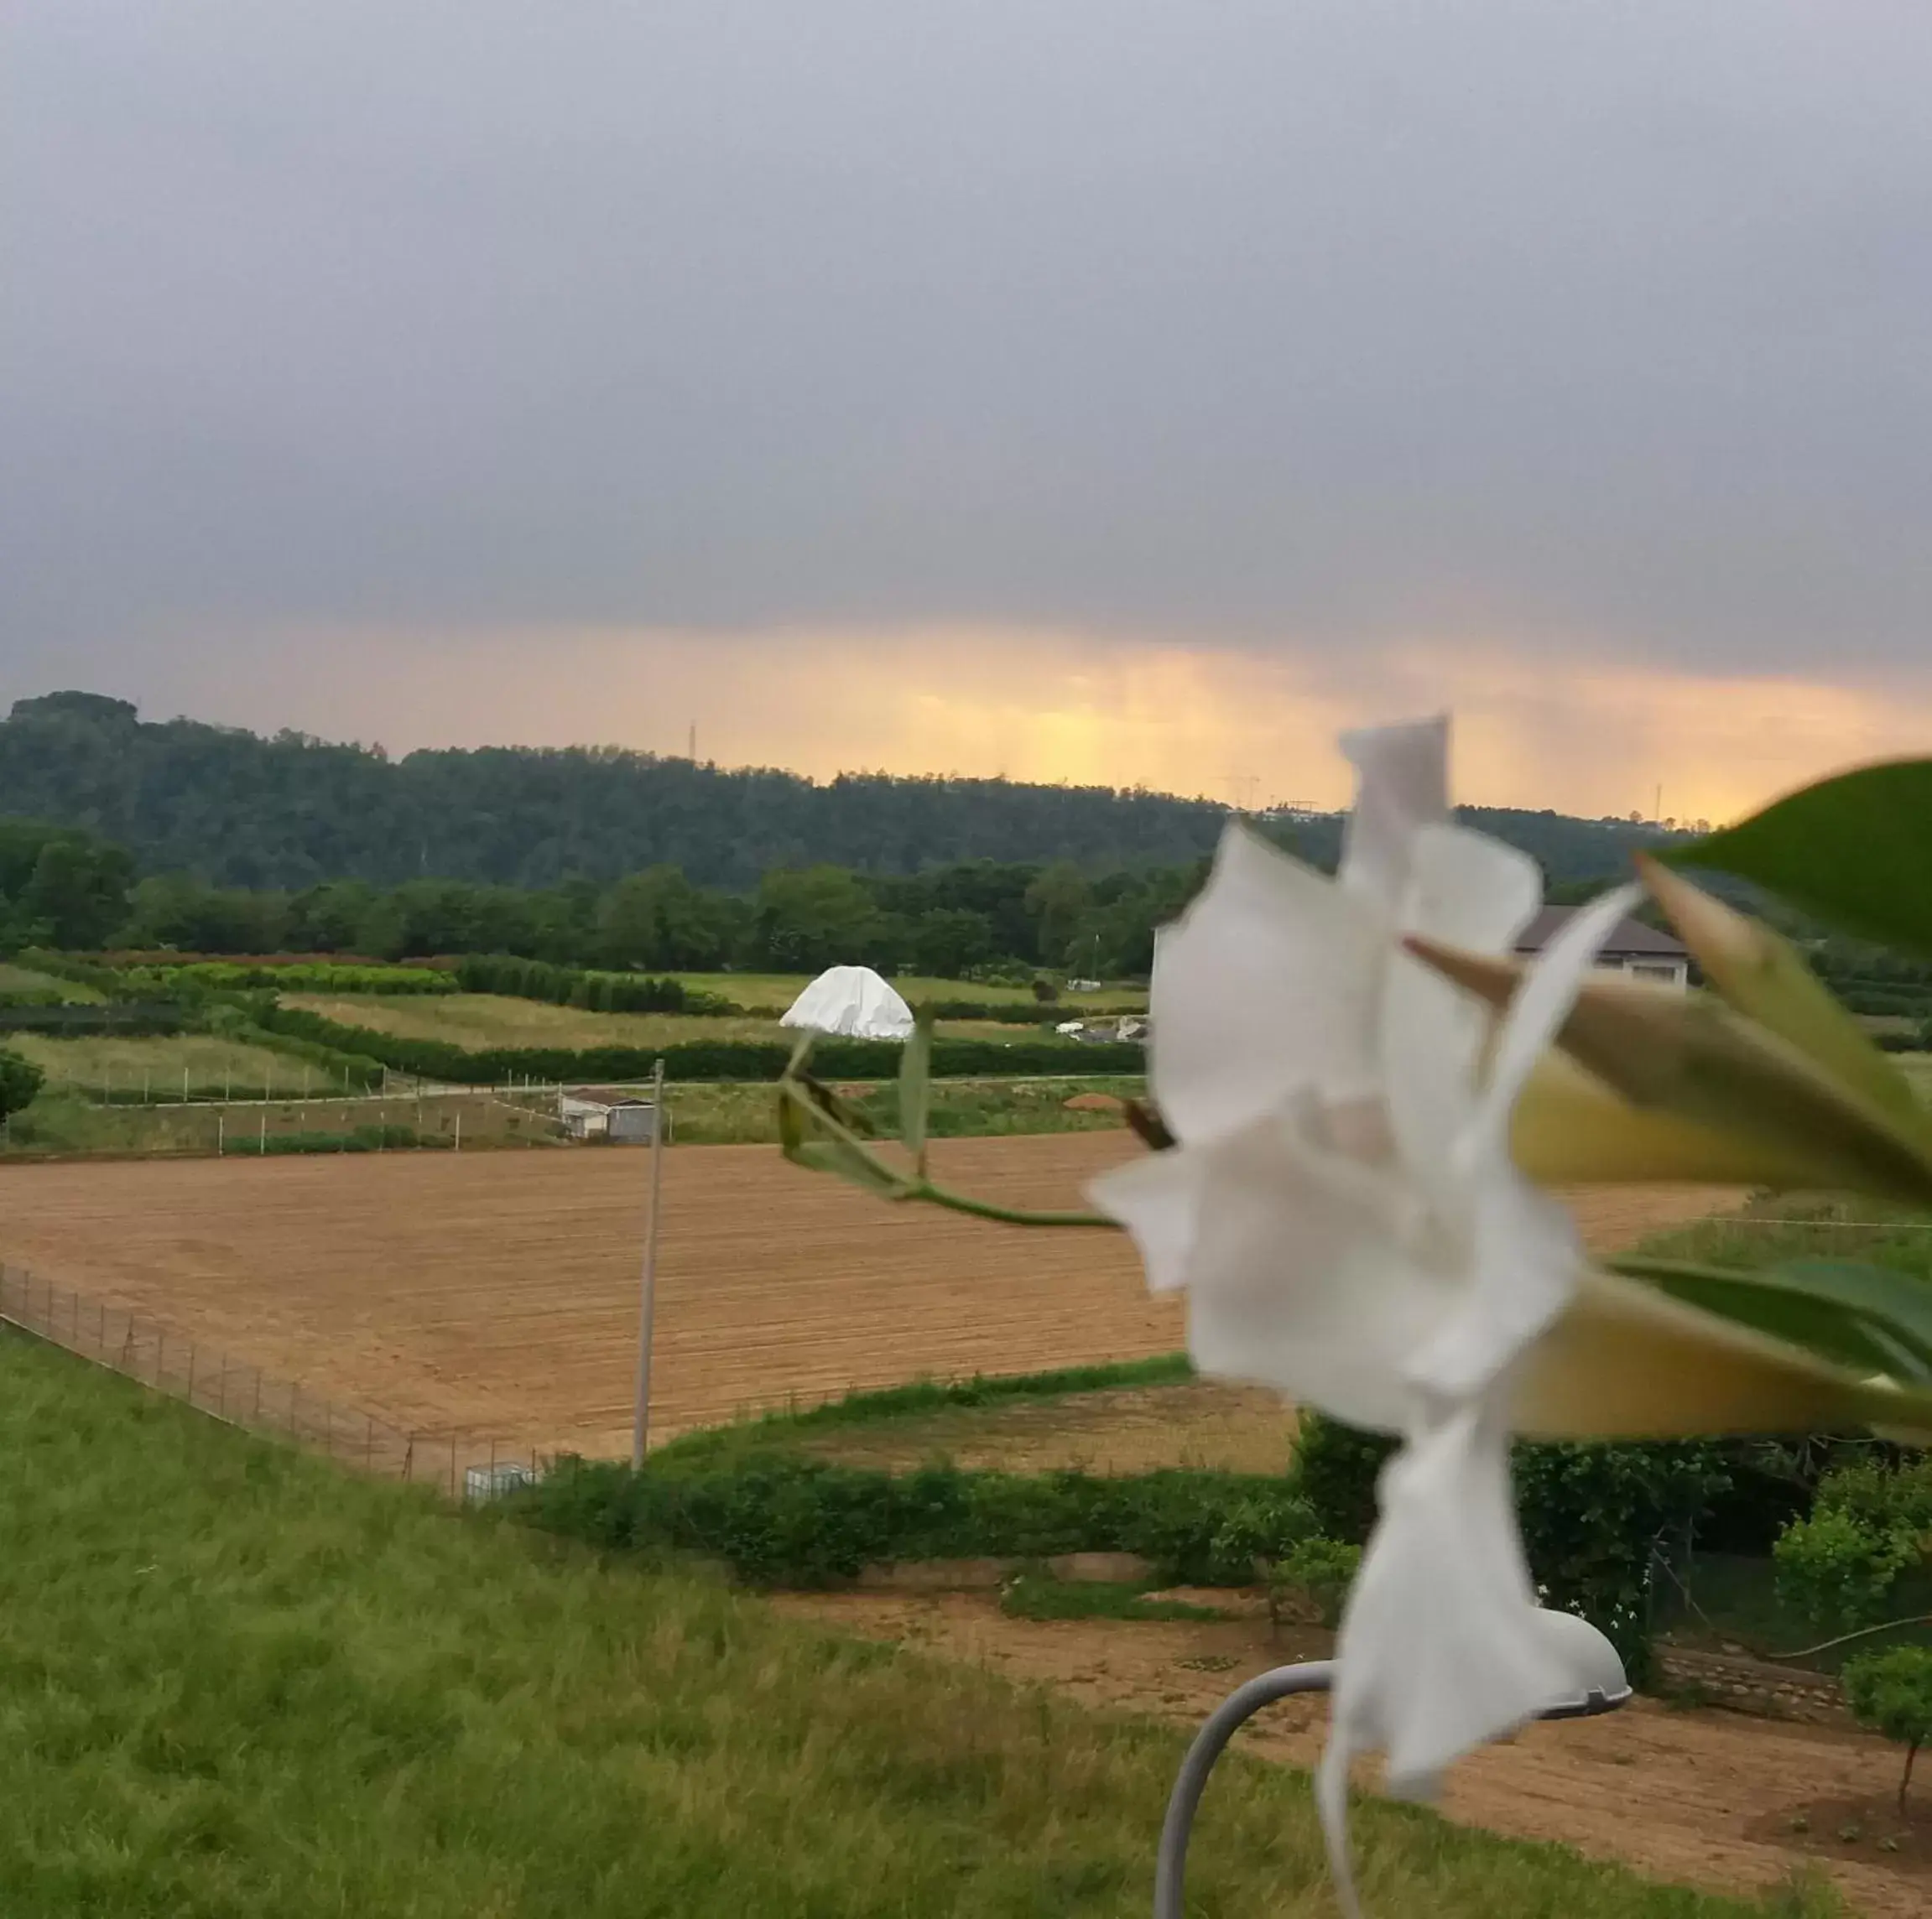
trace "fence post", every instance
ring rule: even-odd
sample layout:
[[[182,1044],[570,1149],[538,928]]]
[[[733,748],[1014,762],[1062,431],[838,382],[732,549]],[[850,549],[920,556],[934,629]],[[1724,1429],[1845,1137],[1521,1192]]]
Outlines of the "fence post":
[[[258,1157],[266,1157],[266,1105],[260,1117],[258,1133]]]
[[[217,1157],[225,1157],[225,1112],[217,1112]]]
[[[194,1402],[196,1349],[191,1342],[190,1346],[186,1379],[185,1400],[191,1407]]]
[[[453,1502],[456,1496],[456,1469],[457,1441],[456,1433],[452,1431],[450,1442],[450,1466],[449,1472],[450,1497]]]
[[[158,1329],[158,1337],[156,1372],[154,1383],[158,1390],[164,1390],[165,1340],[164,1325]]]
[[[461,1142],[462,1123],[462,1112],[459,1107],[455,1116],[453,1150],[460,1152]]]
[[[255,1369],[255,1382],[252,1423],[258,1427],[260,1423],[262,1376],[259,1365]]]
[[[373,1431],[372,1415],[366,1415],[366,1434],[364,1469],[367,1474],[372,1469],[372,1459]]]

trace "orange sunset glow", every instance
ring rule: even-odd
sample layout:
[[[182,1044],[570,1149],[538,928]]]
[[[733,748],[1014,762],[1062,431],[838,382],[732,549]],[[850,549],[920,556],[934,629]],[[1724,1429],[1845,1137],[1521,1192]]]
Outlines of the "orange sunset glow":
[[[695,723],[700,758],[789,767],[820,777],[857,769],[1147,787],[1253,805],[1284,802],[1342,804],[1349,784],[1335,737],[1345,727],[1445,709],[1456,715],[1458,793],[1471,803],[1555,809],[1587,816],[1638,811],[1685,819],[1732,817],[1811,777],[1850,763],[1924,751],[1932,741],[1932,688],[1880,690],[1790,677],[1727,678],[1472,645],[1416,645],[1329,660],[1306,653],[1278,659],[1226,647],[1108,640],[1049,631],[936,627],[858,635],[805,630],[724,634],[591,631],[461,638],[467,671],[452,675],[447,653],[428,636],[341,632],[297,657],[326,658],[327,676],[288,673],[273,704],[227,716],[256,725],[289,720],[331,736],[382,738],[393,751],[427,745],[605,743],[680,755]]]

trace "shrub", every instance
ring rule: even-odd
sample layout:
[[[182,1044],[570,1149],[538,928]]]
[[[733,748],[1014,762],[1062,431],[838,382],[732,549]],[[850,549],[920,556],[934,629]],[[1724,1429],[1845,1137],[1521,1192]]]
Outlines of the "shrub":
[[[1350,1589],[1359,1569],[1362,1547],[1318,1535],[1299,1541],[1280,1557],[1268,1563],[1266,1571],[1271,1618],[1278,1622],[1283,1599],[1290,1594],[1303,1596],[1313,1604],[1321,1624],[1331,1629],[1338,1624]]]
[[[1823,1510],[1791,1524],[1773,1547],[1778,1597],[1820,1627],[1849,1630],[1877,1621],[1883,1617],[1886,1599],[1898,1576],[1919,1557],[1916,1538],[1897,1529],[1871,1526],[1845,1511]]]
[[[1646,1675],[1649,1657],[1649,1599],[1653,1556],[1659,1542],[1705,1511],[1730,1483],[1723,1449],[1704,1443],[1523,1443],[1515,1447],[1513,1463],[1518,1515],[1529,1564],[1547,1602],[1587,1618],[1613,1641],[1635,1679]],[[1320,1533],[1353,1544],[1366,1541],[1376,1516],[1376,1482],[1395,1442],[1311,1413],[1302,1419],[1291,1479],[1314,1511]]]
[[[1898,1811],[1903,1817],[1914,1762],[1919,1747],[1932,1739],[1932,1648],[1904,1646],[1884,1652],[1866,1655],[1847,1663],[1841,1676],[1847,1703],[1859,1724],[1907,1748],[1898,1798]]]
[[[1879,1620],[1898,1577],[1926,1557],[1926,1540],[1932,1536],[1932,1462],[1922,1460],[1898,1466],[1869,1460],[1842,1467],[1819,1481],[1812,1513],[1788,1525],[1773,1547],[1779,1595],[1820,1625],[1847,1630]]]
[[[25,1108],[38,1096],[45,1078],[39,1066],[15,1053],[0,1048],[0,1121]]]
[[[1291,1557],[1317,1532],[1315,1510],[1305,1498],[1292,1494],[1284,1498],[1244,1500],[1230,1512],[1210,1542],[1210,1584],[1242,1585],[1258,1577],[1269,1578],[1265,1568]]]

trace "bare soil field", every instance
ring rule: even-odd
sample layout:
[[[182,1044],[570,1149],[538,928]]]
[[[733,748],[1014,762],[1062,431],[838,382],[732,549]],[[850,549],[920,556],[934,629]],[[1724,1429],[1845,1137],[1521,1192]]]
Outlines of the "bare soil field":
[[[1770,1888],[1804,1863],[1823,1868],[1867,1919],[1915,1919],[1932,1909],[1932,1807],[1922,1792],[1914,1823],[1901,1823],[1893,1807],[1900,1751],[1869,1735],[1712,1712],[1676,1710],[1643,1698],[1606,1718],[1537,1725],[1462,1760],[1450,1776],[1442,1810],[1453,1819],[1513,1836],[1563,1843],[1675,1881],[1734,1890]],[[990,1594],[785,1594],[771,1601],[779,1610],[855,1634],[989,1666],[1017,1680],[1052,1685],[1090,1707],[1151,1714],[1193,1728],[1242,1681],[1277,1663],[1328,1655],[1331,1637],[1312,1628],[1284,1627],[1278,1637],[1258,1619],[1180,1624],[1009,1620]],[[1272,1707],[1237,1739],[1239,1750],[1304,1768],[1316,1762],[1325,1735],[1326,1702],[1304,1697]],[[1214,1792],[1209,1787],[1196,1843],[1214,1844]]]
[[[601,1151],[0,1167],[0,1259],[332,1398],[409,1428],[492,1436],[514,1446],[608,1454],[628,1447],[647,1155]],[[652,1417],[659,1434],[726,1419],[739,1412],[933,1376],[1018,1371],[1154,1355],[1184,1344],[1180,1303],[1148,1297],[1125,1236],[1090,1230],[1027,1230],[879,1203],[837,1182],[789,1167],[769,1147],[674,1148],[666,1157]],[[939,1142],[935,1167],[952,1184],[1017,1204],[1075,1204],[1082,1180],[1139,1149],[1124,1131]],[[1580,1210],[1593,1245],[1618,1246],[1711,1209],[1709,1193],[1651,1188],[1591,1195]]]

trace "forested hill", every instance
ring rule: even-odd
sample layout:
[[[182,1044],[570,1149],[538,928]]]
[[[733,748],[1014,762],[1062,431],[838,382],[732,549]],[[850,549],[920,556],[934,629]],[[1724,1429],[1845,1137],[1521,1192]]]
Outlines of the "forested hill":
[[[699,885],[748,890],[771,868],[822,861],[874,874],[908,873],[958,861],[1073,862],[1091,871],[1186,864],[1212,847],[1226,816],[1216,803],[1154,793],[976,780],[846,774],[823,785],[780,770],[727,770],[612,748],[428,750],[392,761],[378,749],[325,742],[289,731],[269,737],[184,720],[143,723],[129,704],[91,694],[64,693],[18,702],[0,728],[0,812],[87,828],[128,849],[143,872],[189,871],[219,886],[295,889],[338,878],[391,885],[424,875],[519,887],[547,887],[571,874],[605,881],[657,864],[676,866]],[[1553,882],[1601,877],[1622,869],[1642,829],[1534,813],[1482,812],[1468,817],[1538,855]],[[1331,864],[1340,824],[1319,819],[1292,834],[1308,856]]]

